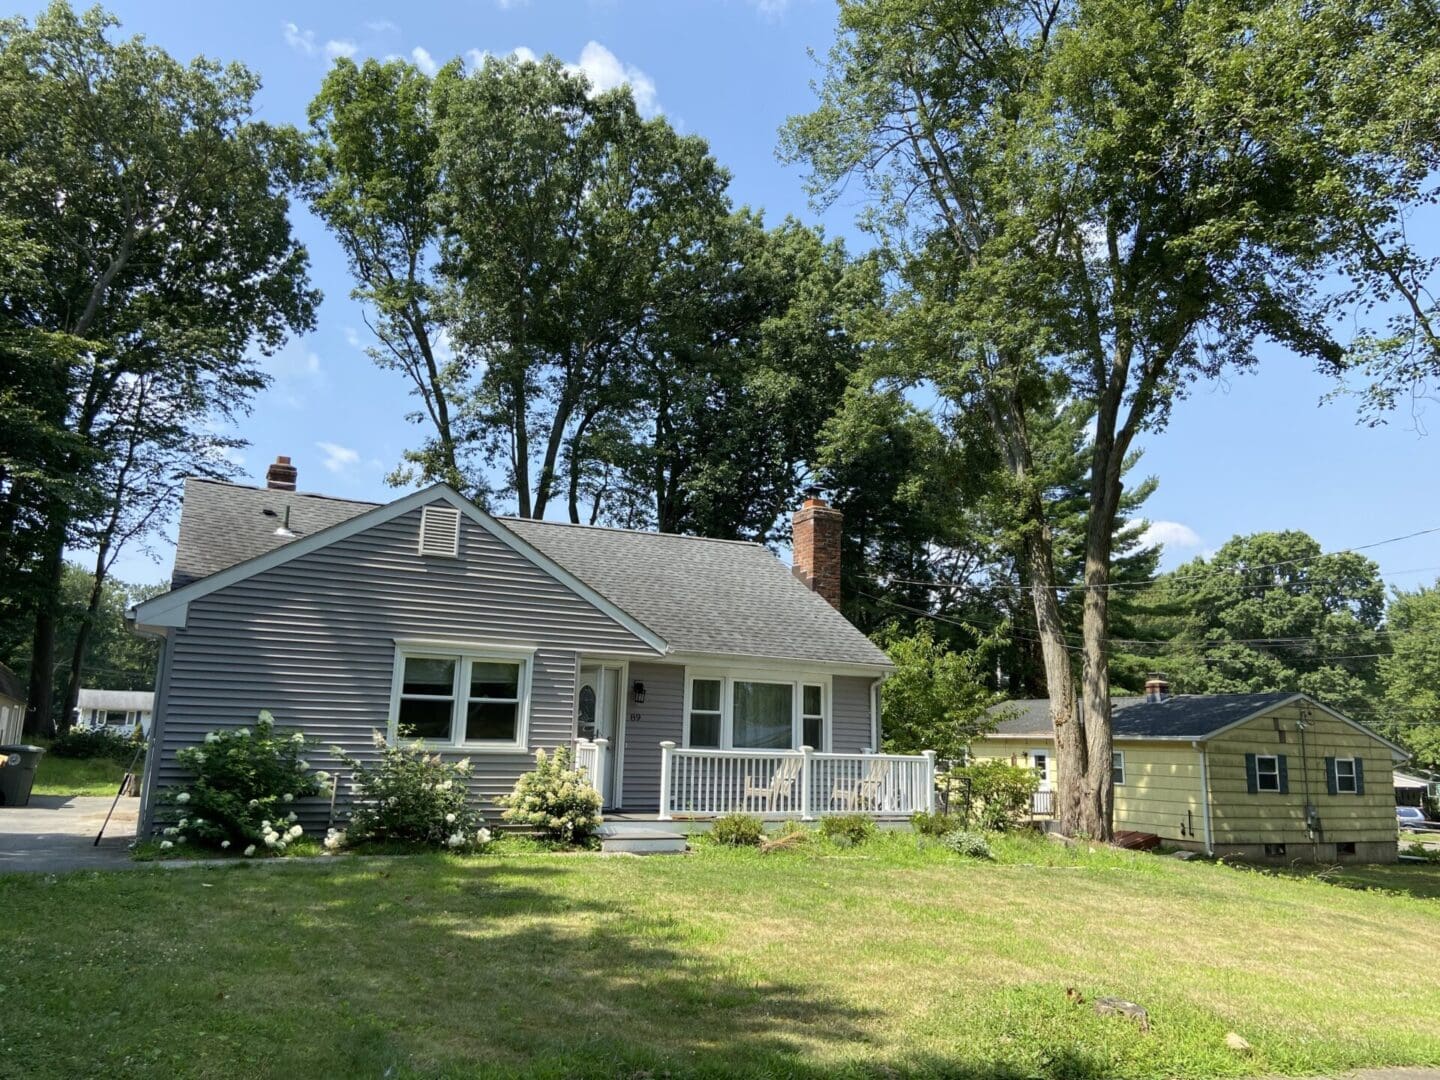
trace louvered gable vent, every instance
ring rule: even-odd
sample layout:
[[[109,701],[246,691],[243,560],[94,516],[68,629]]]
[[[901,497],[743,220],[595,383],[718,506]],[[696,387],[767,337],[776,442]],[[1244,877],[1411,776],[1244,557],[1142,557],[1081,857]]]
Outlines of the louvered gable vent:
[[[419,555],[454,557],[458,556],[458,543],[460,524],[460,514],[458,509],[449,507],[427,506],[422,509],[419,543]]]

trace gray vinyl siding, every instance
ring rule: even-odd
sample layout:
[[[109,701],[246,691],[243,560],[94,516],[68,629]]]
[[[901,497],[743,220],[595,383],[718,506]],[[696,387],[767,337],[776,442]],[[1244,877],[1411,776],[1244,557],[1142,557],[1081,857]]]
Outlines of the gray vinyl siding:
[[[418,509],[191,601],[186,626],[175,630],[167,652],[155,787],[164,788],[188,776],[173,757],[180,748],[201,742],[210,729],[252,725],[260,709],[270,709],[281,727],[299,729],[321,746],[339,745],[362,760],[373,753],[370,733],[387,729],[396,638],[534,646],[528,741],[531,749],[569,744],[574,732],[573,705],[577,652],[646,656],[654,652],[632,633],[468,519],[462,518],[459,558],[422,558],[416,551],[420,513]],[[488,813],[495,813],[493,798],[509,789],[531,762],[527,753],[473,753],[474,793]],[[307,827],[323,827],[328,808],[319,802],[300,811]],[[311,753],[312,766],[339,771],[329,752]]]
[[[832,750],[837,753],[853,753],[868,749],[879,751],[880,747],[875,746],[871,710],[873,677],[864,676],[835,676],[832,685],[833,698],[831,715],[832,725]]]
[[[645,683],[645,703],[628,702],[624,734],[623,789],[623,809],[652,812],[658,808],[661,753],[659,743],[666,740],[680,744],[682,740],[685,668],[681,665],[630,662],[629,681]]]

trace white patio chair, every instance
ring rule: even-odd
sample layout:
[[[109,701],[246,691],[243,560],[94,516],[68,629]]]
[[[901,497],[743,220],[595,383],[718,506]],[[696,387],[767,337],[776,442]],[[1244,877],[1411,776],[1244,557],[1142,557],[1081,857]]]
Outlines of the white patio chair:
[[[890,762],[883,759],[876,759],[869,762],[860,778],[852,781],[845,780],[837,781],[832,788],[831,800],[845,810],[852,812],[861,809],[879,810],[884,788],[889,776]]]
[[[765,811],[774,811],[777,802],[790,798],[802,767],[802,758],[798,757],[785,757],[768,780],[763,782],[758,781],[753,774],[747,774],[745,778],[743,801],[745,810],[749,811],[751,798],[763,799]]]

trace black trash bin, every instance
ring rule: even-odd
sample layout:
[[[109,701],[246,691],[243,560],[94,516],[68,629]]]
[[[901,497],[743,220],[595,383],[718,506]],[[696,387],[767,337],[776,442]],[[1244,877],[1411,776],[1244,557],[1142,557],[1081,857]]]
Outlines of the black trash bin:
[[[13,806],[22,807],[28,804],[38,764],[45,751],[43,747],[19,744],[0,745],[0,806]]]

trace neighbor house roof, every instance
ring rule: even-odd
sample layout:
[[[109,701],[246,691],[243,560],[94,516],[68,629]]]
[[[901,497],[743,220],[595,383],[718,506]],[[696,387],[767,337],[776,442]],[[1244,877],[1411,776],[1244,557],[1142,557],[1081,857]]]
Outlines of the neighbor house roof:
[[[762,544],[509,518],[496,518],[503,527],[665,640],[672,652],[780,658],[888,667],[888,658],[821,597],[803,584]],[[176,589],[376,509],[378,504],[190,478],[186,484],[172,586]]]
[[[81,710],[96,709],[122,711],[153,711],[154,693],[149,691],[129,691],[83,688],[78,691],[77,708]]]
[[[14,671],[0,663],[0,698],[22,703],[26,700],[27,689]]]
[[[1181,739],[1205,739],[1216,732],[1296,697],[1295,692],[1204,695],[1173,695],[1162,701],[1152,702],[1143,697],[1117,697],[1112,699],[1112,733],[1118,739],[1176,738]],[[1013,737],[1024,736],[1053,737],[1048,699],[1029,699],[996,705],[996,711],[1019,708],[1018,714],[1000,721],[994,734]]]

